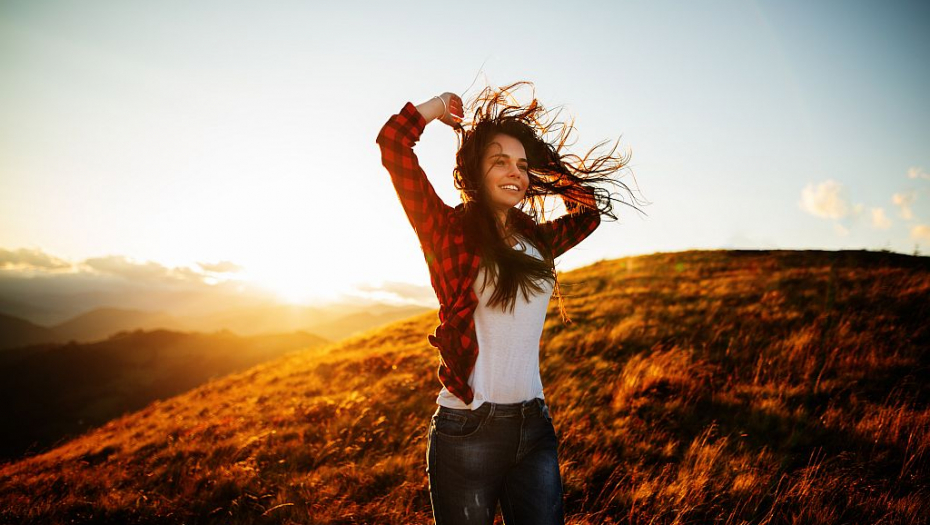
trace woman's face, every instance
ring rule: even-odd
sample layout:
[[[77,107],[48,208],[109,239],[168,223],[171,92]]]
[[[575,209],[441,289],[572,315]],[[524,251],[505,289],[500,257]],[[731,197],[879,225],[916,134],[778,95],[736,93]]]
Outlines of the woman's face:
[[[492,138],[485,151],[482,161],[485,193],[494,208],[505,215],[510,209],[520,203],[523,199],[529,184],[528,165],[524,147],[519,140],[511,136],[503,134],[498,134]]]

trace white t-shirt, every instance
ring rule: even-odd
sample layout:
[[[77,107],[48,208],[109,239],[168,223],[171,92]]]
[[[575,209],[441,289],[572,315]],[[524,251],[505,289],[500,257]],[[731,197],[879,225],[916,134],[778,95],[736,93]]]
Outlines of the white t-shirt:
[[[468,381],[475,395],[471,405],[467,405],[443,386],[435,402],[445,407],[477,409],[486,401],[497,403],[514,403],[544,397],[539,368],[539,345],[548,306],[553,290],[552,282],[548,280],[542,283],[544,293],[531,295],[528,302],[519,287],[513,313],[498,306],[492,308],[486,305],[495,289],[490,280],[482,293],[481,288],[485,275],[485,270],[482,266],[473,286],[479,301],[474,317],[479,350],[476,362]],[[538,259],[542,259],[540,252],[529,242],[518,237],[517,250],[525,251]]]

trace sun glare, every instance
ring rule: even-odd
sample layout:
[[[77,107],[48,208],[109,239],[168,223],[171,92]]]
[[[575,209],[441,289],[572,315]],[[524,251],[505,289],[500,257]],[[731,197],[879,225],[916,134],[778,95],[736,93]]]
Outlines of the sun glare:
[[[282,302],[290,304],[310,304],[334,301],[350,292],[352,288],[352,282],[348,276],[332,275],[325,275],[305,266],[295,267],[290,267],[286,265],[276,265],[269,268],[262,268],[250,269],[245,272],[244,278],[262,288],[274,293]]]

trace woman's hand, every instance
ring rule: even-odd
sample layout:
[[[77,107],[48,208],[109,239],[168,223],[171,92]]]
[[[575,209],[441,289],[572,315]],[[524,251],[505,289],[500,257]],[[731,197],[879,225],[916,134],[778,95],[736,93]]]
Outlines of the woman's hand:
[[[417,109],[427,122],[436,119],[454,128],[458,128],[464,116],[462,99],[457,95],[451,92],[447,92],[440,95],[436,96],[425,102],[416,106]]]
[[[445,103],[446,112],[437,119],[453,128],[458,128],[464,116],[463,109],[463,103],[460,97],[454,93],[446,92],[438,97]]]

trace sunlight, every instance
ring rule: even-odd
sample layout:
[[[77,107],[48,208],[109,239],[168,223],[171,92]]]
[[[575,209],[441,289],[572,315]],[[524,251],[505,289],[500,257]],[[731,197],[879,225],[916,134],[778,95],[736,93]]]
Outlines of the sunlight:
[[[324,302],[334,301],[347,294],[351,289],[352,276],[347,273],[340,273],[337,266],[327,266],[324,273],[322,268],[316,268],[310,265],[305,261],[300,261],[300,264],[272,263],[247,269],[244,273],[244,278],[273,293],[282,301],[291,304],[300,304],[305,305]]]

